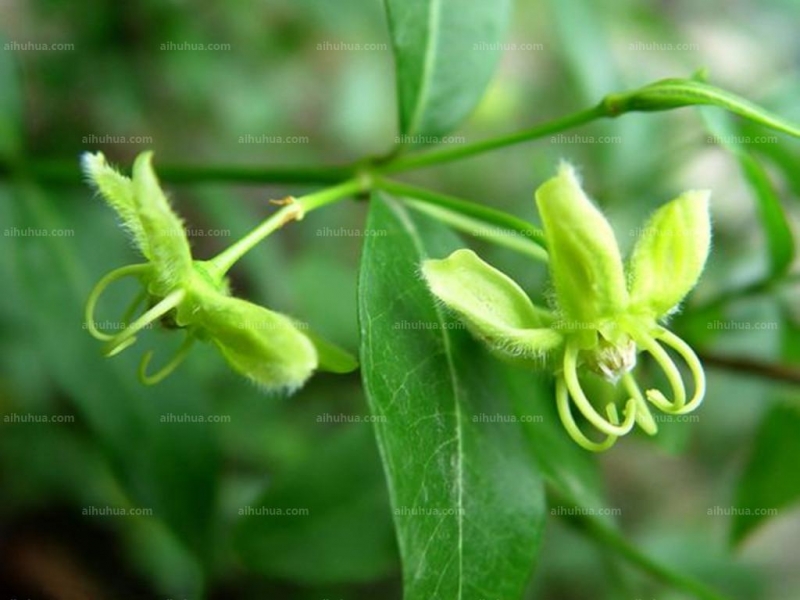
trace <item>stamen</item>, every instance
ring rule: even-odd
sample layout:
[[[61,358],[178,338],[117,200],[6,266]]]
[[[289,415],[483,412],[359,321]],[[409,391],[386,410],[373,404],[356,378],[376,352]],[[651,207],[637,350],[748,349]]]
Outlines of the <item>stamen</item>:
[[[622,378],[622,382],[628,392],[636,402],[637,409],[636,414],[636,421],[645,433],[652,436],[656,434],[658,430],[657,425],[647,405],[644,397],[636,381],[630,373],[625,373]]]
[[[604,418],[596,411],[582,390],[577,374],[577,357],[578,349],[573,342],[567,344],[564,359],[564,377],[568,391],[579,410],[588,421],[599,430],[609,435],[621,436],[629,432],[633,428],[636,411],[635,405],[632,400],[627,403],[625,409],[625,421],[621,424],[615,424]]]
[[[114,338],[114,335],[107,334],[99,330],[95,325],[94,315],[99,299],[108,286],[120,279],[127,277],[140,275],[150,268],[148,264],[134,264],[116,269],[104,276],[93,288],[88,298],[85,310],[85,320],[87,329],[90,334],[97,339],[103,341],[108,341]]]
[[[154,375],[147,375],[147,369],[153,355],[153,351],[148,351],[142,358],[139,368],[139,377],[141,382],[146,385],[155,385],[172,373],[184,360],[187,357],[195,339],[193,335],[188,334],[172,359]]]
[[[646,333],[638,332],[637,337],[637,343],[655,359],[665,374],[670,384],[674,398],[673,402],[669,401],[659,389],[650,389],[646,391],[646,398],[664,412],[676,414],[684,407],[686,396],[685,389],[681,375],[673,360],[655,339]]]
[[[119,334],[111,339],[106,347],[105,356],[111,357],[119,353],[134,343],[135,339],[135,334],[174,308],[184,299],[186,292],[182,289],[178,289],[167,296],[161,301],[142,315]]]
[[[677,352],[686,363],[692,374],[694,381],[694,393],[692,399],[676,414],[684,414],[692,411],[701,404],[705,396],[706,382],[704,370],[702,364],[694,351],[686,342],[676,335],[668,330],[663,329],[658,336],[661,340]]]
[[[606,450],[615,444],[618,437],[614,435],[607,435],[606,439],[602,442],[595,442],[586,437],[580,430],[575,422],[570,409],[569,402],[569,395],[566,384],[563,377],[558,377],[556,385],[556,389],[557,407],[560,418],[566,430],[572,439],[578,444],[585,449],[594,452],[600,452]],[[611,403],[610,407],[615,406]]]

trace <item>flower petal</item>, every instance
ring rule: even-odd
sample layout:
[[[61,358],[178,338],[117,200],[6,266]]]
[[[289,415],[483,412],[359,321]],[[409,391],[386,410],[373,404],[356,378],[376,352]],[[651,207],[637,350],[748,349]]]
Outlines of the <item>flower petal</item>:
[[[207,293],[195,306],[191,325],[203,329],[206,336],[213,341],[232,368],[268,390],[288,389],[292,391],[302,386],[317,366],[318,358],[314,345],[293,323],[290,318],[243,300],[218,293]]]
[[[460,249],[444,259],[423,261],[422,270],[423,276],[432,293],[448,307],[457,313],[473,333],[484,340],[496,351],[509,356],[523,358],[535,358],[561,344],[563,336],[547,328],[553,317],[547,310],[535,306],[530,299],[512,279],[482,260],[472,250]]]
[[[617,242],[611,227],[601,212],[585,194],[571,165],[562,162],[557,176],[544,183],[536,192],[536,202],[544,227],[549,257],[549,265],[559,307],[567,320],[589,326],[626,309],[627,293],[623,266]]]
[[[136,202],[132,180],[118,172],[107,163],[104,156],[100,151],[94,154],[86,152],[81,157],[82,168],[92,186],[96,188],[108,205],[112,207],[120,217],[123,226],[129,231],[141,253],[149,260],[150,256],[149,244],[143,229]]]
[[[146,237],[150,253],[149,257],[155,267],[158,289],[151,290],[155,293],[163,293],[185,281],[192,271],[192,257],[183,222],[171,208],[152,168],[152,152],[147,151],[139,155],[135,161],[133,168],[133,188],[142,228]]]
[[[648,222],[634,249],[629,266],[632,307],[655,317],[665,316],[675,309],[696,284],[702,272],[709,252],[711,235],[709,212],[710,191],[688,191],[657,210]]]

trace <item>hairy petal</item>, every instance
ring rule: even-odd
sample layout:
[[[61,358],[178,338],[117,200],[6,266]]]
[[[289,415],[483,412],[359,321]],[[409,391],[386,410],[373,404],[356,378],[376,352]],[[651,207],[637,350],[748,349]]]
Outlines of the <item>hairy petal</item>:
[[[151,258],[148,240],[143,228],[136,202],[133,183],[129,178],[121,174],[107,163],[104,155],[100,151],[94,154],[87,152],[81,156],[81,166],[91,185],[97,189],[107,204],[116,211],[124,227],[130,232],[133,239],[142,254],[147,258]]]
[[[535,306],[530,299],[512,279],[482,260],[472,250],[460,249],[444,259],[423,261],[422,270],[423,276],[431,292],[449,308],[457,313],[475,335],[487,341],[494,350],[514,357],[533,358],[553,349],[561,344],[563,336],[548,328],[553,316],[546,310]]]
[[[292,391],[302,386],[317,366],[318,359],[314,344],[293,323],[290,318],[243,300],[218,293],[207,293],[194,307],[191,325],[202,329],[206,337],[210,338],[233,369],[269,390],[285,389]]]
[[[549,265],[559,308],[574,329],[590,329],[590,326],[625,310],[627,303],[627,292],[622,259],[612,228],[601,212],[583,191],[572,166],[563,162],[556,177],[550,179],[536,190],[536,202],[544,227],[549,257]]]
[[[155,269],[158,289],[153,291],[157,293],[167,290],[186,281],[192,270],[192,257],[183,222],[171,208],[152,168],[152,152],[144,152],[136,158],[133,168],[133,187],[139,216],[150,251],[150,258]]]
[[[675,309],[696,284],[703,270],[710,249],[711,231],[709,212],[710,191],[688,191],[657,210],[649,220],[633,251],[629,266],[631,306],[654,317],[664,316]]]

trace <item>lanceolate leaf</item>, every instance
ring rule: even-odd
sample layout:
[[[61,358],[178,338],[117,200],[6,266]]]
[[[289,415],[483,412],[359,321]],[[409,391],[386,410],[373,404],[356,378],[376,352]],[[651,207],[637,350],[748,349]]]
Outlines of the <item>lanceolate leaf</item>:
[[[386,576],[396,570],[397,560],[387,495],[373,436],[368,426],[357,422],[331,434],[319,441],[326,451],[314,454],[289,472],[275,476],[254,504],[259,510],[239,516],[235,531],[235,545],[244,564],[262,574],[308,583],[329,584],[334,582],[365,581]]]
[[[501,52],[499,45],[505,32],[510,10],[510,0],[495,0],[491,2],[461,2],[454,0],[385,0],[396,65],[399,110],[401,133],[410,136],[439,136],[455,128],[475,107],[491,77]],[[412,144],[427,143],[433,140],[412,140]]]
[[[800,502],[800,480],[797,476],[797,466],[800,461],[800,403],[788,402],[776,406],[769,411],[761,425],[750,460],[739,483],[735,503],[737,510],[733,520],[731,537],[734,543],[740,541],[771,516],[778,514],[791,505]]]
[[[800,480],[797,476],[797,465],[800,460],[800,402],[787,391],[784,401],[769,410],[761,423],[749,461],[738,483],[735,505],[739,510],[733,519],[731,537],[733,543],[740,542],[772,516],[779,515],[800,503]],[[800,362],[800,327],[792,321],[790,312],[786,309],[781,324],[781,357],[789,364]],[[758,514],[755,509],[766,509]]]
[[[753,155],[768,160],[782,173],[793,193],[794,198],[800,197],[800,170],[796,169],[799,161],[797,149],[788,144],[777,143],[777,136],[765,134],[763,127],[759,124],[749,121],[743,121],[739,126],[739,130],[745,141],[747,147]]]
[[[793,235],[779,197],[764,167],[739,140],[738,129],[733,126],[729,117],[723,113],[713,112],[702,108],[702,115],[708,129],[714,136],[715,141],[721,144],[736,157],[745,178],[751,187],[757,203],[757,207],[766,238],[769,255],[770,274],[776,277],[784,274],[793,262],[795,252]]]
[[[733,93],[694,79],[664,79],[631,91],[612,94],[605,98],[604,104],[612,117],[631,111],[658,111],[690,106],[711,106],[719,108],[770,128],[795,137],[800,137],[800,127]]]
[[[558,38],[557,52],[563,56],[564,66],[568,71],[568,75],[574,80],[583,102],[590,102],[611,89],[616,89],[620,84],[610,44],[606,34],[605,20],[603,8],[590,0],[551,0],[546,4],[551,15],[554,31]]]
[[[362,260],[359,297],[362,343],[362,372],[372,412],[379,417],[376,433],[388,482],[402,560],[406,600],[520,598],[539,547],[545,511],[542,482],[518,423],[513,422],[507,366],[492,358],[432,297],[418,273],[424,259],[445,257],[460,246],[458,240],[440,225],[387,198],[376,196],[371,202],[368,228],[382,234],[367,237]]]
[[[791,228],[780,200],[766,170],[760,162],[748,153],[743,153],[739,158],[742,170],[752,188],[758,202],[759,214],[766,234],[769,253],[771,274],[776,277],[785,274],[793,262],[795,254],[795,247]]]

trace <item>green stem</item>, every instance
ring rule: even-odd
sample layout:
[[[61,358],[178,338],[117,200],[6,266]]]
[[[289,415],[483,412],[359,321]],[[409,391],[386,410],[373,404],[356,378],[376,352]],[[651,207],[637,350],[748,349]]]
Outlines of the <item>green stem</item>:
[[[231,182],[249,184],[278,183],[338,183],[355,176],[364,161],[351,165],[313,166],[279,166],[273,167],[251,166],[167,165],[159,166],[159,178],[167,183]],[[543,123],[528,129],[462,146],[398,157],[395,153],[374,162],[376,172],[382,174],[392,174],[449,162],[504,147],[536,139],[582,125],[597,119],[612,116],[606,102],[602,102],[593,107]],[[72,161],[52,160],[41,160],[19,165],[0,163],[0,179],[12,176],[21,171],[42,183],[67,184],[80,184],[83,178]]]
[[[395,195],[416,200],[410,203],[411,207],[431,214],[450,225],[478,237],[486,237],[497,243],[525,253],[541,261],[547,261],[543,232],[526,221],[504,212],[483,205],[415,186],[378,177],[373,182],[376,188]]]
[[[218,271],[221,276],[225,273],[245,254],[270,234],[290,221],[302,219],[305,214],[316,209],[369,189],[369,182],[361,179],[352,179],[338,185],[321,190],[296,199],[292,198],[287,200],[287,204],[268,218],[242,238],[215,257],[209,261]]]
[[[800,386],[800,369],[789,364],[765,362],[747,357],[725,356],[713,354],[702,353],[698,356],[702,362],[711,368],[725,369],[743,375],[752,375],[775,381],[781,381]]]
[[[610,548],[624,558],[644,572],[665,583],[691,594],[700,600],[726,600],[726,597],[691,577],[674,571],[642,553],[638,548],[629,542],[615,530],[603,524],[597,519],[586,518],[583,522],[586,531],[605,548]]]
[[[434,205],[405,198],[406,203],[409,207],[453,228],[464,232],[474,237],[485,239],[498,245],[503,246],[542,262],[546,263],[548,259],[547,251],[542,247],[521,236],[518,232],[498,227],[480,220],[465,216],[460,213]]]
[[[247,184],[282,183],[313,183],[320,184],[337,183],[354,176],[357,168],[348,165],[338,166],[277,166],[273,167],[251,166],[159,165],[158,169],[159,179],[165,182],[175,183],[224,182]],[[83,176],[74,161],[50,160],[39,160],[17,166],[6,163],[0,163],[0,179],[12,176],[20,171],[41,183],[50,184],[71,184],[80,185],[83,181]]]
[[[472,156],[496,149],[536,139],[582,125],[597,119],[611,116],[605,103],[599,103],[593,107],[553,120],[546,122],[525,130],[497,137],[458,147],[452,147],[401,157],[393,160],[378,168],[379,174],[392,174],[440,164]]]
[[[601,545],[603,549],[610,549],[625,559],[631,564],[660,581],[690,594],[699,600],[728,600],[724,596],[691,577],[675,571],[642,553],[638,548],[629,542],[616,530],[606,525],[600,520],[592,516],[579,514],[574,514],[559,515],[580,531],[588,535]],[[560,495],[549,487],[548,494],[553,500],[552,505],[563,504],[559,499]]]

